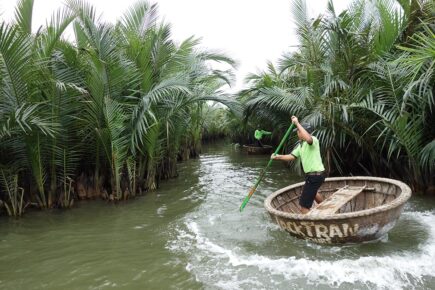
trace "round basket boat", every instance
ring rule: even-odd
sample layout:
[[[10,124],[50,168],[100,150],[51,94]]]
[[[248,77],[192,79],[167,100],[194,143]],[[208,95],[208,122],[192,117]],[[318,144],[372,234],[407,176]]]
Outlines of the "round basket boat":
[[[404,205],[411,195],[411,189],[403,182],[391,179],[374,177],[337,177],[333,178],[326,178],[318,192],[324,196],[324,202],[314,205],[308,214],[301,214],[299,203],[299,197],[302,191],[304,182],[298,183],[281,189],[268,196],[264,203],[266,209],[272,218],[280,227],[296,237],[309,240],[317,243],[332,244],[355,243],[379,239],[394,227],[403,209]]]
[[[253,145],[243,145],[242,149],[250,155],[257,155],[268,154],[272,154],[273,150],[272,146],[268,145],[263,145],[263,147],[261,147]]]

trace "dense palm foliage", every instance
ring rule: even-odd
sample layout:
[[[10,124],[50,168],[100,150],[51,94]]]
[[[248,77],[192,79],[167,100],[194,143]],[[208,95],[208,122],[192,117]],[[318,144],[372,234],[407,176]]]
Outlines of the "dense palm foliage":
[[[133,6],[114,24],[103,22],[93,7],[82,0],[67,0],[65,7],[54,13],[48,24],[32,34],[33,0],[20,0],[17,6],[14,21],[0,23],[0,210],[19,217],[27,205],[43,208],[72,206],[75,197],[102,197],[114,200],[125,199],[157,187],[159,180],[176,176],[176,162],[198,154],[202,138],[211,139],[228,135],[239,142],[248,142],[254,129],[261,123],[263,129],[275,132],[271,139],[277,141],[288,125],[290,115],[296,115],[315,126],[330,174],[365,174],[394,177],[404,180],[420,192],[434,187],[435,153],[435,3],[429,0],[354,0],[348,9],[337,15],[330,0],[326,14],[313,19],[308,18],[305,0],[293,0],[292,9],[297,26],[298,48],[282,56],[276,65],[270,63],[266,72],[248,77],[248,89],[241,92],[239,98],[245,109],[241,119],[241,104],[222,92],[223,87],[231,83],[233,72],[213,70],[210,62],[222,62],[235,66],[234,60],[220,53],[199,49],[199,41],[192,37],[178,44],[171,39],[170,26],[158,19],[157,6],[143,1]],[[64,36],[67,27],[73,27],[74,41],[68,41]],[[210,105],[213,101],[226,105],[231,111]]]
[[[268,70],[261,74],[249,76],[249,88],[240,93],[240,98],[246,106],[245,121],[253,123],[271,120],[276,130],[288,126],[290,114],[295,115],[316,127],[315,134],[322,143],[327,168],[331,174],[366,174],[395,177],[406,181],[419,191],[423,191],[434,185],[435,153],[435,107],[434,102],[435,66],[435,6],[433,1],[417,0],[376,0],[370,1],[354,0],[348,9],[337,15],[332,2],[328,3],[327,13],[314,19],[308,18],[305,0],[294,0],[292,6],[299,43],[298,49],[283,56],[277,66],[270,64]]]
[[[15,21],[9,24],[4,22],[0,24],[0,202],[10,215],[19,215],[28,203],[43,208],[71,206],[75,196],[84,197],[104,196],[111,199],[120,200],[157,187],[158,180],[176,176],[176,163],[178,159],[196,155],[200,145],[204,113],[211,101],[223,103],[236,113],[240,112],[239,104],[221,92],[221,88],[232,80],[232,71],[216,71],[211,68],[210,61],[224,62],[234,66],[234,61],[221,53],[200,50],[196,39],[190,38],[179,44],[171,40],[170,25],[158,20],[157,7],[143,1],[131,7],[115,25],[102,22],[93,7],[84,1],[68,0],[65,7],[54,14],[49,22],[35,34],[31,32],[33,0],[21,0],[16,8]],[[74,30],[74,41],[68,41],[62,36],[70,24]]]

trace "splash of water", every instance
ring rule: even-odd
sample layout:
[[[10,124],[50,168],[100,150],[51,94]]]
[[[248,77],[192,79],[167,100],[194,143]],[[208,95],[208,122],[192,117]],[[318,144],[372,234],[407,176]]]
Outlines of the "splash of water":
[[[283,257],[277,258],[264,255],[243,253],[240,249],[221,246],[219,242],[214,242],[203,233],[196,222],[188,219],[185,220],[186,230],[178,229],[178,237],[167,245],[171,251],[189,253],[192,257],[190,262],[186,269],[195,275],[196,279],[207,285],[212,284],[216,287],[228,289],[251,287],[252,288],[268,288],[272,282],[277,288],[292,285],[321,285],[332,287],[359,285],[368,288],[398,289],[419,287],[423,284],[426,277],[435,277],[434,271],[435,267],[435,211],[431,212],[410,212],[402,214],[408,218],[415,219],[424,224],[429,231],[427,240],[412,251],[394,251],[386,255],[374,255],[355,258],[338,258],[332,261],[316,257]],[[330,251],[340,251],[340,247],[330,247]],[[219,278],[212,274],[219,271]]]

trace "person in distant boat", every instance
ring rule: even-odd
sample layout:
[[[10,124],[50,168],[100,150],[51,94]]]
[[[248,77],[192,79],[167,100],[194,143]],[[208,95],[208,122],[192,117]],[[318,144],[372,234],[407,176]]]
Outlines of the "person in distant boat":
[[[293,130],[296,131],[300,142],[289,155],[279,155],[272,154],[271,159],[277,160],[290,161],[300,158],[305,176],[305,184],[301,195],[299,199],[299,203],[301,207],[301,211],[305,214],[309,212],[314,200],[318,203],[323,202],[323,197],[317,192],[325,179],[325,170],[320,153],[320,148],[319,141],[316,137],[311,135],[312,127],[308,124],[300,124],[296,116],[291,116],[292,123],[297,127]]]
[[[256,131],[255,129],[254,138],[255,136],[257,146],[262,147],[263,147],[263,145],[261,141],[261,139],[262,139],[264,135],[269,135],[273,133],[263,130],[262,130],[258,128],[257,129]]]

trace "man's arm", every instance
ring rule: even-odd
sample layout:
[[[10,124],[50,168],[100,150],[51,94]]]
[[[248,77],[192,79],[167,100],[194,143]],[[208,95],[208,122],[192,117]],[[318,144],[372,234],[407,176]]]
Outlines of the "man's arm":
[[[271,159],[277,160],[288,161],[292,161],[296,159],[296,157],[291,154],[286,155],[272,154],[271,157]]]
[[[305,141],[309,144],[311,145],[313,142],[312,136],[301,126],[299,122],[297,117],[296,116],[292,116],[291,119],[293,123],[297,128],[299,132],[300,136],[301,139]]]

